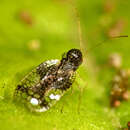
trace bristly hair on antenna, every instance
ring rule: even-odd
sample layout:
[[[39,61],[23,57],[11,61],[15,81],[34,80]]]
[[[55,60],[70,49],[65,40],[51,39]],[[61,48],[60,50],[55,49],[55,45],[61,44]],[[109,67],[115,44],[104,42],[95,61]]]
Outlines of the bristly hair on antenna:
[[[109,38],[119,38],[124,37],[128,37],[128,35],[121,35],[117,36],[113,36]]]

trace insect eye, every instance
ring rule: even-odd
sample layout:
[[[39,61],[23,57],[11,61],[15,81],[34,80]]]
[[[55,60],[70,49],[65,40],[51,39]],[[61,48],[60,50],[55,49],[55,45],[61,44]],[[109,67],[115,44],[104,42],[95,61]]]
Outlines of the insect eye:
[[[67,59],[72,63],[77,66],[79,66],[82,62],[82,54],[80,50],[78,49],[71,49],[67,54]]]

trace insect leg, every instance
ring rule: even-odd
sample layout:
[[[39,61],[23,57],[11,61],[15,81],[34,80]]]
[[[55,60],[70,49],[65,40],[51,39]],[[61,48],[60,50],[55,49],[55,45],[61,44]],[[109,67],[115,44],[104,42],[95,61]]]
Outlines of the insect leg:
[[[74,91],[73,90],[73,86],[71,86],[71,95],[72,95]]]
[[[80,113],[80,108],[82,96],[83,92],[83,88],[81,87],[80,86],[78,82],[75,82],[80,90],[80,95],[79,93],[78,100],[79,100],[78,102],[77,111],[79,115]]]

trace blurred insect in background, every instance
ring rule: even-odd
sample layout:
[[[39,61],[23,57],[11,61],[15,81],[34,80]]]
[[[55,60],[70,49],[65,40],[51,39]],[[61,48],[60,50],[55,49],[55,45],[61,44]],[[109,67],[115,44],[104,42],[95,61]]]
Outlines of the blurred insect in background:
[[[31,26],[35,23],[34,22],[31,15],[29,11],[25,10],[21,10],[23,11],[20,11],[19,15],[19,19],[24,23],[30,26]]]
[[[116,107],[120,106],[121,101],[126,100],[130,99],[129,98],[129,93],[128,89],[130,86],[129,80],[130,78],[130,70],[126,70],[120,69],[114,77],[112,81],[112,86],[110,96],[110,102],[111,106]]]
[[[115,53],[109,56],[109,66],[115,68],[113,69],[117,72],[116,73],[112,81],[111,82],[112,85],[110,95],[110,105],[113,107],[119,107],[121,103],[121,101],[126,100],[126,102],[129,98],[129,94],[130,82],[129,83],[130,75],[130,71],[129,69],[125,70],[127,69],[122,69],[121,64],[122,64],[122,60],[121,56],[117,53]]]
[[[120,54],[116,53],[113,53],[109,55],[108,59],[108,63],[109,67],[111,67],[115,69],[116,70],[120,69],[122,62],[122,56],[121,58]]]
[[[82,42],[82,32],[80,26],[80,22],[79,15],[77,11],[77,9],[75,9],[76,11],[76,15],[78,20],[78,26],[79,38],[81,50],[77,49],[72,49],[63,55],[61,60],[49,60],[42,63],[31,71],[28,75],[24,77],[17,86],[14,95],[15,99],[19,99],[18,97],[20,97],[20,102],[22,101],[25,102],[25,103],[31,111],[38,112],[42,112],[46,111],[52,107],[64,94],[72,85],[75,79],[76,70],[77,70],[82,63],[83,61],[83,57],[82,53],[86,52],[86,51]],[[99,42],[101,43],[96,44],[96,46],[92,48],[90,48],[90,50],[102,44],[104,42]],[[127,36],[115,36],[117,37],[112,37],[114,38],[125,37]],[[86,58],[84,58],[84,62],[86,62]]]

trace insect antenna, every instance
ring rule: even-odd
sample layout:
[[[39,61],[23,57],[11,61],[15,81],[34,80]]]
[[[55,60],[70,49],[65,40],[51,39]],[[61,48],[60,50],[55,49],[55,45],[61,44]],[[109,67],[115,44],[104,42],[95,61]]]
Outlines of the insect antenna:
[[[106,44],[107,41],[119,38],[124,38],[129,36],[127,35],[118,35],[120,36],[114,36],[109,38],[111,39],[106,39],[102,41],[97,43],[94,47],[89,48],[87,51],[87,53],[102,45],[105,44]]]
[[[77,20],[78,36],[79,34],[78,38],[79,37],[80,48],[81,50],[84,54],[86,57],[86,53],[87,53],[102,45],[105,44],[106,44],[107,41],[119,38],[124,38],[129,36],[127,35],[121,35],[113,36],[108,39],[106,39],[97,43],[96,45],[92,47],[87,50],[86,47],[83,42],[82,30],[81,27],[80,16],[78,11],[76,7],[75,9],[75,13]],[[85,59],[84,62],[86,61]]]
[[[76,19],[77,23],[78,36],[79,38],[80,50],[82,51],[83,55],[84,55],[83,60],[85,67],[87,65],[86,56],[87,58],[87,53],[90,52],[96,48],[102,45],[103,43],[104,45],[107,41],[119,38],[124,38],[129,36],[127,35],[122,35],[110,37],[109,39],[106,39],[100,42],[99,42],[94,46],[88,49],[86,49],[86,47],[84,43],[83,44],[83,39],[81,25],[79,12],[78,12],[77,8],[74,8],[75,15],[77,20]],[[81,89],[80,85],[77,83],[76,82],[77,85],[80,89],[79,99],[78,108],[78,114],[80,111],[81,100],[83,92],[83,88]]]

